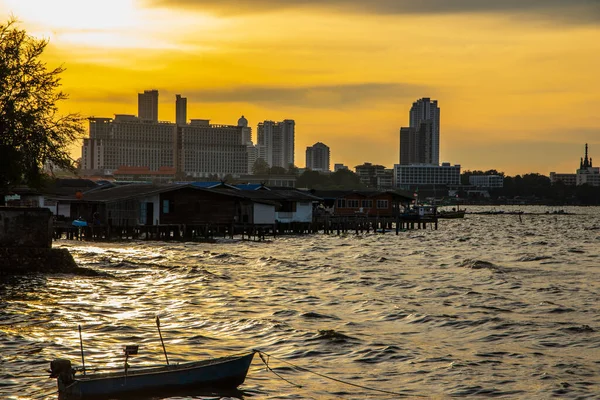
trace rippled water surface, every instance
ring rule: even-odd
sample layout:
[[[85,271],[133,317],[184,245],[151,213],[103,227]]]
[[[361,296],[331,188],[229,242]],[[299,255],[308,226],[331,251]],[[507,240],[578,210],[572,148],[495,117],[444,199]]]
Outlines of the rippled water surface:
[[[162,363],[164,358],[153,317],[158,314],[170,361],[194,360],[259,349],[271,355],[268,365],[290,384],[269,371],[256,356],[245,383],[233,397],[248,399],[346,399],[437,398],[600,398],[600,208],[572,208],[577,215],[469,215],[463,220],[441,220],[439,230],[418,230],[384,234],[288,236],[265,242],[223,241],[215,244],[150,242],[96,243],[57,241],[54,246],[68,248],[79,264],[107,274],[100,277],[49,275],[3,278],[0,282],[0,398],[57,399],[55,380],[43,377],[51,359],[62,357],[80,365],[78,325],[82,326],[87,368],[122,365],[121,347],[125,344],[140,344],[140,353],[130,365]],[[387,394],[344,384],[327,377],[398,394]],[[547,208],[521,208],[527,211],[543,211]]]

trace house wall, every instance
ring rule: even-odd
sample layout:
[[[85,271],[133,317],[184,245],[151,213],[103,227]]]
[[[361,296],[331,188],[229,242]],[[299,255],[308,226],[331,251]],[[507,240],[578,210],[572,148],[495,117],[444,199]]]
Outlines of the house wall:
[[[57,216],[61,216],[61,215],[68,219],[69,218],[71,217],[71,213],[70,212],[71,208],[70,207],[70,203],[65,204],[60,202],[58,203]]]
[[[161,207],[160,200],[160,195],[154,195],[152,196],[142,197],[139,199],[140,207],[140,212],[139,216],[140,220],[140,224],[149,225],[154,225],[163,223],[160,218],[161,214],[160,207]],[[146,212],[147,208],[147,203],[153,203],[153,214],[152,221],[147,221],[147,217]]]
[[[388,217],[395,215],[393,195],[386,193],[382,193],[376,196],[366,197],[356,193],[352,193],[344,197],[338,198],[335,203],[334,210],[334,215],[345,216],[358,215],[356,214],[362,215]],[[377,204],[377,200],[387,200],[387,207],[383,208],[378,208]],[[363,200],[372,202],[372,207],[365,207],[363,204]],[[345,201],[345,205],[340,205],[339,200],[341,199]],[[355,205],[357,201],[359,205]]]
[[[296,202],[296,212],[280,212],[282,211],[276,213],[276,219],[282,223],[297,222],[312,222],[313,209],[312,202]]]
[[[274,224],[276,219],[275,206],[273,205],[269,205],[265,204],[255,203],[254,206],[254,224]]]
[[[189,225],[210,223],[213,224],[230,224],[239,220],[243,221],[245,211],[242,206],[243,202],[238,198],[217,193],[204,191],[192,188],[182,188],[182,189],[161,193],[159,211],[161,215],[160,218],[162,224],[189,224]],[[169,205],[167,210],[164,204],[165,200]]]

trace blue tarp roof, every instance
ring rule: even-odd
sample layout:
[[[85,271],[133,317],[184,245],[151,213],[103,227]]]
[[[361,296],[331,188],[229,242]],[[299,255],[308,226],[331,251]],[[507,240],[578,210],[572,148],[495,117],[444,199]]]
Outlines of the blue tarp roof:
[[[249,191],[256,190],[262,187],[262,185],[260,184],[239,184],[235,185],[235,187],[241,190],[245,190]]]

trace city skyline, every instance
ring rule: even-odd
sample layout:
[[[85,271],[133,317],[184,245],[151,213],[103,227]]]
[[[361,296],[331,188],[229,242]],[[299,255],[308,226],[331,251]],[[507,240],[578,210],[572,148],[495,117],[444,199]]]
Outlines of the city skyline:
[[[600,80],[591,66],[600,64],[600,45],[596,39],[600,4],[587,1],[526,1],[483,4],[465,0],[414,2],[303,1],[301,7],[270,1],[109,1],[91,14],[85,2],[71,1],[0,0],[0,12],[6,20],[12,12],[31,34],[51,40],[44,57],[50,68],[64,64],[63,89],[71,98],[61,104],[61,112],[79,112],[84,116],[112,116],[115,112],[137,114],[131,95],[149,88],[160,90],[158,120],[174,120],[172,100],[179,93],[189,100],[188,114],[232,125],[242,114],[255,126],[266,117],[281,120],[292,117],[296,122],[295,160],[303,160],[305,148],[321,140],[332,148],[332,162],[353,166],[368,162],[392,166],[398,161],[398,129],[409,125],[408,116],[413,100],[424,97],[436,99],[444,110],[439,162],[460,163],[463,170],[496,169],[510,175],[573,170],[572,160],[581,157],[581,142],[600,147],[600,118],[595,111],[600,104]]]

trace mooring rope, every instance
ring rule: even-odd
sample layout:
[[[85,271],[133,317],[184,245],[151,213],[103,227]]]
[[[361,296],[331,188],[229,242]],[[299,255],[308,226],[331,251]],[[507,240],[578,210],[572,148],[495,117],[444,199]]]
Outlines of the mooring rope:
[[[267,361],[264,359],[263,355],[266,355],[268,357],[287,364],[299,370],[307,372],[321,377],[327,379],[351,386],[367,390],[388,394],[399,396],[408,397],[426,397],[424,396],[410,394],[410,395],[402,393],[374,388],[349,382],[339,379],[328,376],[311,370],[305,367],[302,367],[289,362],[282,359],[277,358],[269,354],[259,350],[255,350],[259,355],[261,359],[265,364],[268,370],[269,370],[282,379],[291,384],[297,387],[301,388],[302,386],[293,383],[282,377],[278,374],[269,366]]]
[[[266,366],[267,370],[271,371],[273,373],[278,377],[283,380],[295,387],[302,388],[302,386],[294,383],[288,380],[280,375],[271,368],[268,363],[268,360],[265,360],[263,354],[267,355],[270,359],[270,355],[260,352],[262,351],[257,351],[261,359]]]

